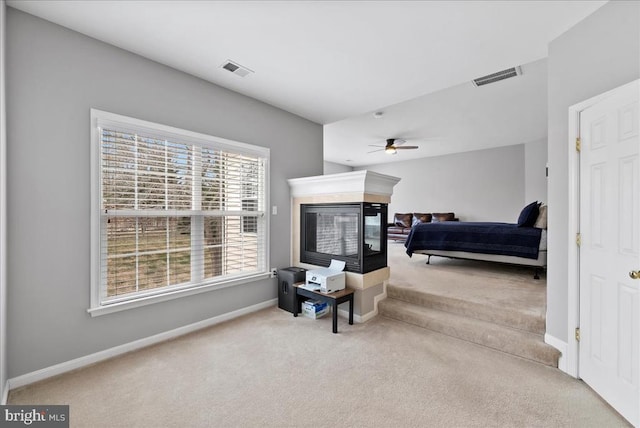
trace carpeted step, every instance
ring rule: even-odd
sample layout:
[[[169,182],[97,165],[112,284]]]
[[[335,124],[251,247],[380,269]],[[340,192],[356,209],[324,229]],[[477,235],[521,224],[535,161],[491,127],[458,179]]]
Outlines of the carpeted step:
[[[486,303],[480,303],[465,299],[459,296],[455,297],[429,293],[415,288],[400,286],[389,284],[387,288],[387,297],[426,307],[491,322],[512,328],[519,329],[538,334],[545,334],[545,314],[502,306],[493,306]]]
[[[435,309],[417,305],[392,298],[387,298],[379,303],[378,307],[380,315],[401,321],[497,350],[554,367],[558,366],[559,351],[544,343],[542,335],[516,329]]]

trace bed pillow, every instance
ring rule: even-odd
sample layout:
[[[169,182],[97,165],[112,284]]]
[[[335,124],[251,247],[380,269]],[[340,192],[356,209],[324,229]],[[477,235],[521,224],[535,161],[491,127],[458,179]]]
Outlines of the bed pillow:
[[[536,221],[539,213],[539,202],[535,201],[524,207],[520,214],[518,218],[517,225],[519,227],[532,227]]]
[[[434,222],[453,221],[455,217],[455,213],[449,212],[451,213],[432,213],[432,222]]]
[[[412,227],[412,217],[413,217],[412,213],[403,214],[401,213],[395,213],[394,216],[394,224],[399,227],[403,227],[410,228]]]
[[[535,223],[534,223],[533,227],[544,229],[547,229],[547,205],[541,204],[539,208],[539,213]]]
[[[421,223],[427,223],[431,222],[433,216],[429,213],[413,213],[413,225],[415,225]]]

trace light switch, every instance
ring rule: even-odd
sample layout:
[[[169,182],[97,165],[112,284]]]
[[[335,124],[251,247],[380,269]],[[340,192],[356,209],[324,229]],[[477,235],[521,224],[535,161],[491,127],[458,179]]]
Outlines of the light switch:
[[[275,205],[273,206],[272,207],[272,215],[277,215],[277,206]]]

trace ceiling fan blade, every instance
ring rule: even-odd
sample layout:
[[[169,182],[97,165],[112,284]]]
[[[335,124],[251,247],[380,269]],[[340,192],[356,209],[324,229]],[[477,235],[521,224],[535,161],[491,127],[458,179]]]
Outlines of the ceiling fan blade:
[[[367,152],[368,154],[376,152],[384,151],[386,149],[382,148],[380,149]]]
[[[420,146],[395,146],[396,150],[416,149],[420,148],[418,147]]]
[[[376,145],[371,145],[371,144],[368,146],[373,147],[384,147],[386,146]]]

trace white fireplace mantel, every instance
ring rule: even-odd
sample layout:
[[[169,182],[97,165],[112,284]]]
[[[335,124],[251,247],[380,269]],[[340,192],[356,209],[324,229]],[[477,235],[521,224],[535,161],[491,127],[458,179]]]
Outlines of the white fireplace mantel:
[[[346,194],[355,193],[385,196],[390,197],[393,192],[393,188],[400,180],[400,178],[365,170],[359,170],[350,172],[326,175],[288,179],[292,198],[308,196]]]
[[[291,195],[291,266],[296,266],[312,269],[319,267],[300,262],[300,212],[301,204],[337,203],[355,203],[364,202],[389,204],[394,186],[399,182],[400,178],[365,170],[359,170],[345,173],[289,179]],[[355,290],[354,316],[357,322],[364,322],[377,314],[377,302],[386,297],[385,281],[391,276],[389,266],[363,274],[346,271],[346,286]]]

